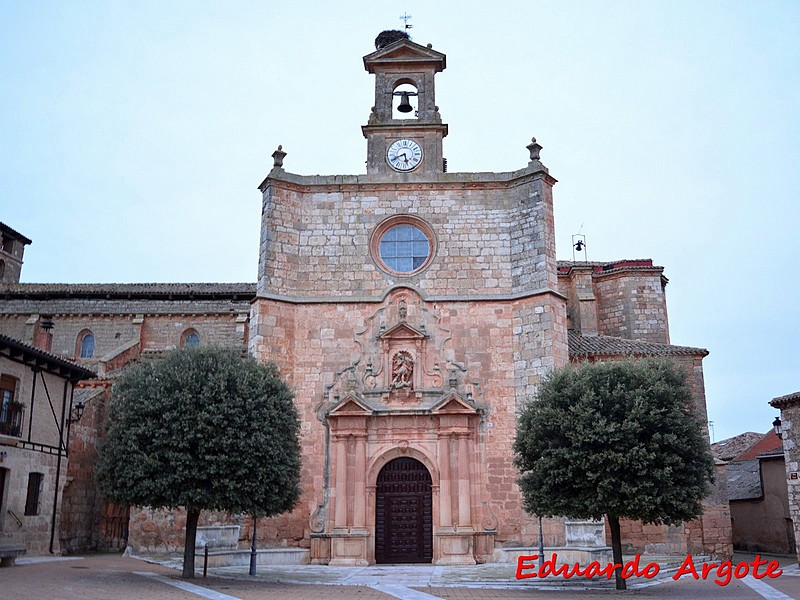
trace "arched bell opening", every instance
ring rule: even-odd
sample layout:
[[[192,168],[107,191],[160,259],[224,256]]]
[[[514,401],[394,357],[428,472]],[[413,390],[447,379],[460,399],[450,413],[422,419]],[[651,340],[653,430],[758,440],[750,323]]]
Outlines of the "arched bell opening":
[[[392,119],[405,119],[403,120],[417,119],[419,110],[419,99],[417,86],[410,80],[404,79],[395,83],[392,95]]]
[[[433,502],[431,474],[422,462],[407,456],[403,456],[392,460],[385,464],[378,475],[376,483],[375,530],[375,561],[379,564],[422,563],[431,563],[433,556]]]

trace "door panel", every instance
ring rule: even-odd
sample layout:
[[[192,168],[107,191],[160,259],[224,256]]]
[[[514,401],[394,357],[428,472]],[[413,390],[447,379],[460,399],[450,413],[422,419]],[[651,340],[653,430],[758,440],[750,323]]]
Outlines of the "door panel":
[[[398,458],[386,464],[378,476],[376,500],[376,563],[430,563],[432,559],[432,504],[431,477],[425,466],[417,460],[409,458]]]

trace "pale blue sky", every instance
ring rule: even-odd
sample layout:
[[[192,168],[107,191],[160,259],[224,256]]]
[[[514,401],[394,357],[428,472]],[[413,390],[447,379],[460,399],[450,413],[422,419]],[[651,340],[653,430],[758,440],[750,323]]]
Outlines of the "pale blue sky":
[[[360,131],[373,103],[373,81],[361,64],[380,30],[400,27],[403,10],[413,15],[413,39],[448,54],[448,69],[437,77],[437,103],[451,131],[444,144],[450,171],[506,171],[524,167],[531,135],[543,145],[542,159],[559,182],[554,190],[559,258],[571,258],[570,237],[583,228],[591,260],[649,257],[666,269],[672,343],[709,348],[705,369],[709,413],[718,440],[746,430],[767,431],[776,412],[766,405],[770,398],[800,390],[800,289],[797,259],[800,176],[800,2],[716,2],[421,2],[39,2],[2,0],[0,14],[0,219],[35,240],[25,253],[24,282],[256,281],[260,196],[256,188],[271,167],[270,153],[283,143],[288,171],[304,174],[363,173],[367,147]]]

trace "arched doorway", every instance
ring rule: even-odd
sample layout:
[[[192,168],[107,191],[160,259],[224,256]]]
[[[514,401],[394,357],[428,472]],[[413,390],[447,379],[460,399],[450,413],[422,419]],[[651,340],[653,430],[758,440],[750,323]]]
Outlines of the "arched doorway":
[[[377,478],[376,496],[375,558],[377,563],[430,563],[432,559],[432,485],[430,473],[422,463],[412,458],[402,457],[390,461],[381,470]]]

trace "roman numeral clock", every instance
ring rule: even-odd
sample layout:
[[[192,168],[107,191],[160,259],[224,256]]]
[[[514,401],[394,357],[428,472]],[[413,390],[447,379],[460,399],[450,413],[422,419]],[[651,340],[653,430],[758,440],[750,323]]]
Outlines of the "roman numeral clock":
[[[387,163],[394,169],[401,172],[411,171],[418,167],[422,160],[423,154],[421,146],[413,140],[407,139],[399,139],[390,145],[387,152]]]

